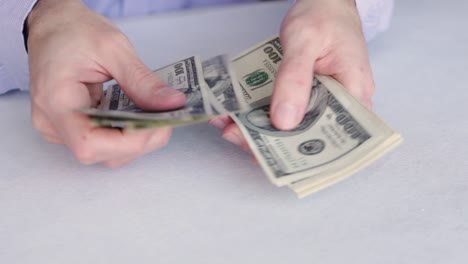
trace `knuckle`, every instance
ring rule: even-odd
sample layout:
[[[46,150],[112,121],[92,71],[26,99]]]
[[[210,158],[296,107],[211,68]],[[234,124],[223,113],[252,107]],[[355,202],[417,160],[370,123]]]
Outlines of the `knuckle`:
[[[48,142],[54,144],[61,144],[63,143],[62,140],[59,139],[52,136],[43,135],[43,138]]]
[[[66,89],[56,89],[53,93],[45,95],[38,95],[36,99],[38,100],[37,104],[41,105],[44,109],[44,111],[48,112],[47,109],[48,109],[53,112],[55,112],[55,110],[67,109],[70,107],[67,103],[67,98],[71,97],[70,96],[70,95]]]
[[[283,60],[283,65],[282,65],[285,71],[290,74],[296,74],[302,70],[311,68],[310,64],[314,64],[313,63],[306,59],[298,58],[291,58]]]
[[[122,167],[130,163],[132,161],[128,160],[124,160],[126,161],[111,161],[103,162],[102,164],[106,167],[111,168],[113,169]]]
[[[145,137],[141,135],[137,136],[139,137],[122,138],[120,142],[119,141],[120,145],[125,146],[125,151],[126,155],[133,155],[143,153],[148,141],[147,137]]]
[[[36,107],[42,110],[43,110],[44,106],[44,103],[51,97],[45,92],[43,91],[46,89],[42,89],[42,86],[38,84],[31,84],[31,102],[33,107]]]
[[[145,65],[139,62],[137,62],[133,64],[128,72],[129,72],[129,78],[133,84],[137,87],[143,87],[141,86],[148,82],[148,79],[153,78],[154,78],[154,74],[149,70],[147,69]]]
[[[170,129],[166,129],[168,130],[159,130],[151,135],[150,140],[149,138],[148,143],[152,149],[154,149],[161,148],[169,144],[170,138],[170,133],[171,133]]]
[[[295,88],[307,89],[311,89],[310,81],[302,78],[295,78],[291,80],[291,86]]]
[[[328,24],[323,22],[319,20],[312,21],[303,16],[296,16],[288,19],[282,26],[280,32],[281,36],[300,36],[306,39],[316,38],[316,37],[321,35],[324,30],[329,27]]]
[[[295,32],[306,26],[308,24],[306,20],[305,20],[303,16],[295,15],[297,16],[293,16],[287,17],[287,18],[282,25],[280,31],[281,29],[281,33],[290,33]]]
[[[121,53],[127,50],[131,49],[130,41],[126,35],[121,32],[117,30],[112,28],[107,30],[102,31],[97,37],[100,41],[96,41],[97,49],[99,53],[112,55]]]
[[[122,45],[123,46],[128,46],[130,45],[130,41],[126,35],[119,31],[114,29],[110,29],[112,30],[103,31],[100,35],[103,40],[104,48],[109,48],[109,44],[109,43],[113,44],[110,47],[114,47]]]
[[[365,88],[363,92],[362,91],[362,95],[363,99],[368,100],[370,100],[372,97],[375,91],[375,88],[374,87],[370,87],[366,89]]]
[[[39,119],[37,118],[33,118],[32,121],[32,127],[39,132],[39,133],[44,134],[49,130],[46,124]]]
[[[78,161],[83,164],[88,165],[96,163],[97,159],[97,157],[95,151],[87,144],[83,142],[81,144],[77,144],[71,147],[73,154]]]
[[[168,145],[170,140],[170,137],[168,136],[161,136],[163,137],[159,137],[159,142],[158,147],[163,147]]]
[[[309,69],[311,66],[306,66],[304,62],[298,61],[290,62],[283,64],[282,73],[278,78],[282,78],[282,82],[289,84],[286,86],[290,87],[310,88],[310,86],[313,74],[313,71]]]
[[[46,125],[43,121],[43,118],[41,118],[39,113],[33,109],[31,113],[31,121],[33,128],[40,132],[44,132],[46,129]]]

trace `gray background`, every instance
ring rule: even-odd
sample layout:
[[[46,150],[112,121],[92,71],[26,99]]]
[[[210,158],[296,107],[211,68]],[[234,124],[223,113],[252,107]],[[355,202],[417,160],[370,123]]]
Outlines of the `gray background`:
[[[404,144],[369,167],[349,179],[306,199],[297,200],[291,191],[274,187],[246,153],[221,139],[220,131],[206,124],[177,128],[169,146],[161,151],[153,153],[122,169],[112,170],[99,166],[83,166],[76,162],[68,150],[61,146],[46,144],[30,126],[29,97],[27,93],[15,93],[0,97],[0,121],[2,125],[0,140],[0,263],[296,263],[466,263],[468,239],[468,165],[467,161],[468,133],[468,29],[468,1],[401,1],[397,3],[392,28],[369,45],[377,86],[374,102],[376,112],[405,137]],[[207,11],[198,11],[122,21],[119,25],[129,35],[145,62],[154,68],[192,54],[198,54],[205,58],[215,54],[229,52],[234,54],[276,33],[287,5],[282,2]]]

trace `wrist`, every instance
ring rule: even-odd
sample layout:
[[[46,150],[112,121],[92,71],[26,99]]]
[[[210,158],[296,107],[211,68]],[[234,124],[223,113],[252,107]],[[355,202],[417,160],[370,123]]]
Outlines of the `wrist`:
[[[57,17],[60,19],[56,20],[62,22],[66,17],[70,15],[69,12],[64,11],[67,6],[71,4],[77,3],[81,4],[81,0],[38,0],[26,19],[24,27],[24,33],[26,48],[28,48],[30,40],[40,35],[42,35],[52,30],[56,29],[59,23],[49,22],[50,21],[55,21]]]

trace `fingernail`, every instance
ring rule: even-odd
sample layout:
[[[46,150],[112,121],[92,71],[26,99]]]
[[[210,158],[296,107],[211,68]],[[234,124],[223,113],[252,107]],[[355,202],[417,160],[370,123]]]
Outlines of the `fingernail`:
[[[224,135],[223,134],[223,138],[232,143],[236,145],[241,146],[242,142],[242,139],[237,135],[232,133],[228,133]]]
[[[281,103],[274,109],[275,113],[274,114],[277,120],[276,125],[279,129],[286,130],[294,129],[299,123],[301,120],[300,111],[298,107],[290,104],[288,103]]]
[[[156,91],[156,95],[162,97],[167,97],[182,96],[183,94],[183,93],[171,87],[165,87]]]
[[[219,118],[215,118],[215,119],[210,120],[210,124],[211,124],[216,127],[218,128],[222,128],[221,129],[225,127],[226,125],[226,123],[220,119]]]

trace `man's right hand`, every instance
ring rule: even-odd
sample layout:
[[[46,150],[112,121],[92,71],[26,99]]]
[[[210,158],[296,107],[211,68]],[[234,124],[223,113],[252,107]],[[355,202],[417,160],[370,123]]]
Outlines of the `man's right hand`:
[[[93,127],[87,117],[74,110],[95,106],[102,95],[102,84],[108,80],[115,79],[130,98],[142,108],[155,110],[172,109],[182,106],[185,102],[185,95],[169,87],[152,73],[140,60],[126,36],[107,19],[94,12],[77,0],[40,0],[28,18],[29,35],[28,40],[33,127],[39,131],[46,140],[68,146],[79,161],[85,164],[102,163],[107,166],[114,167],[121,166],[149,152],[162,147],[168,142],[171,132],[170,128],[131,131]]]

